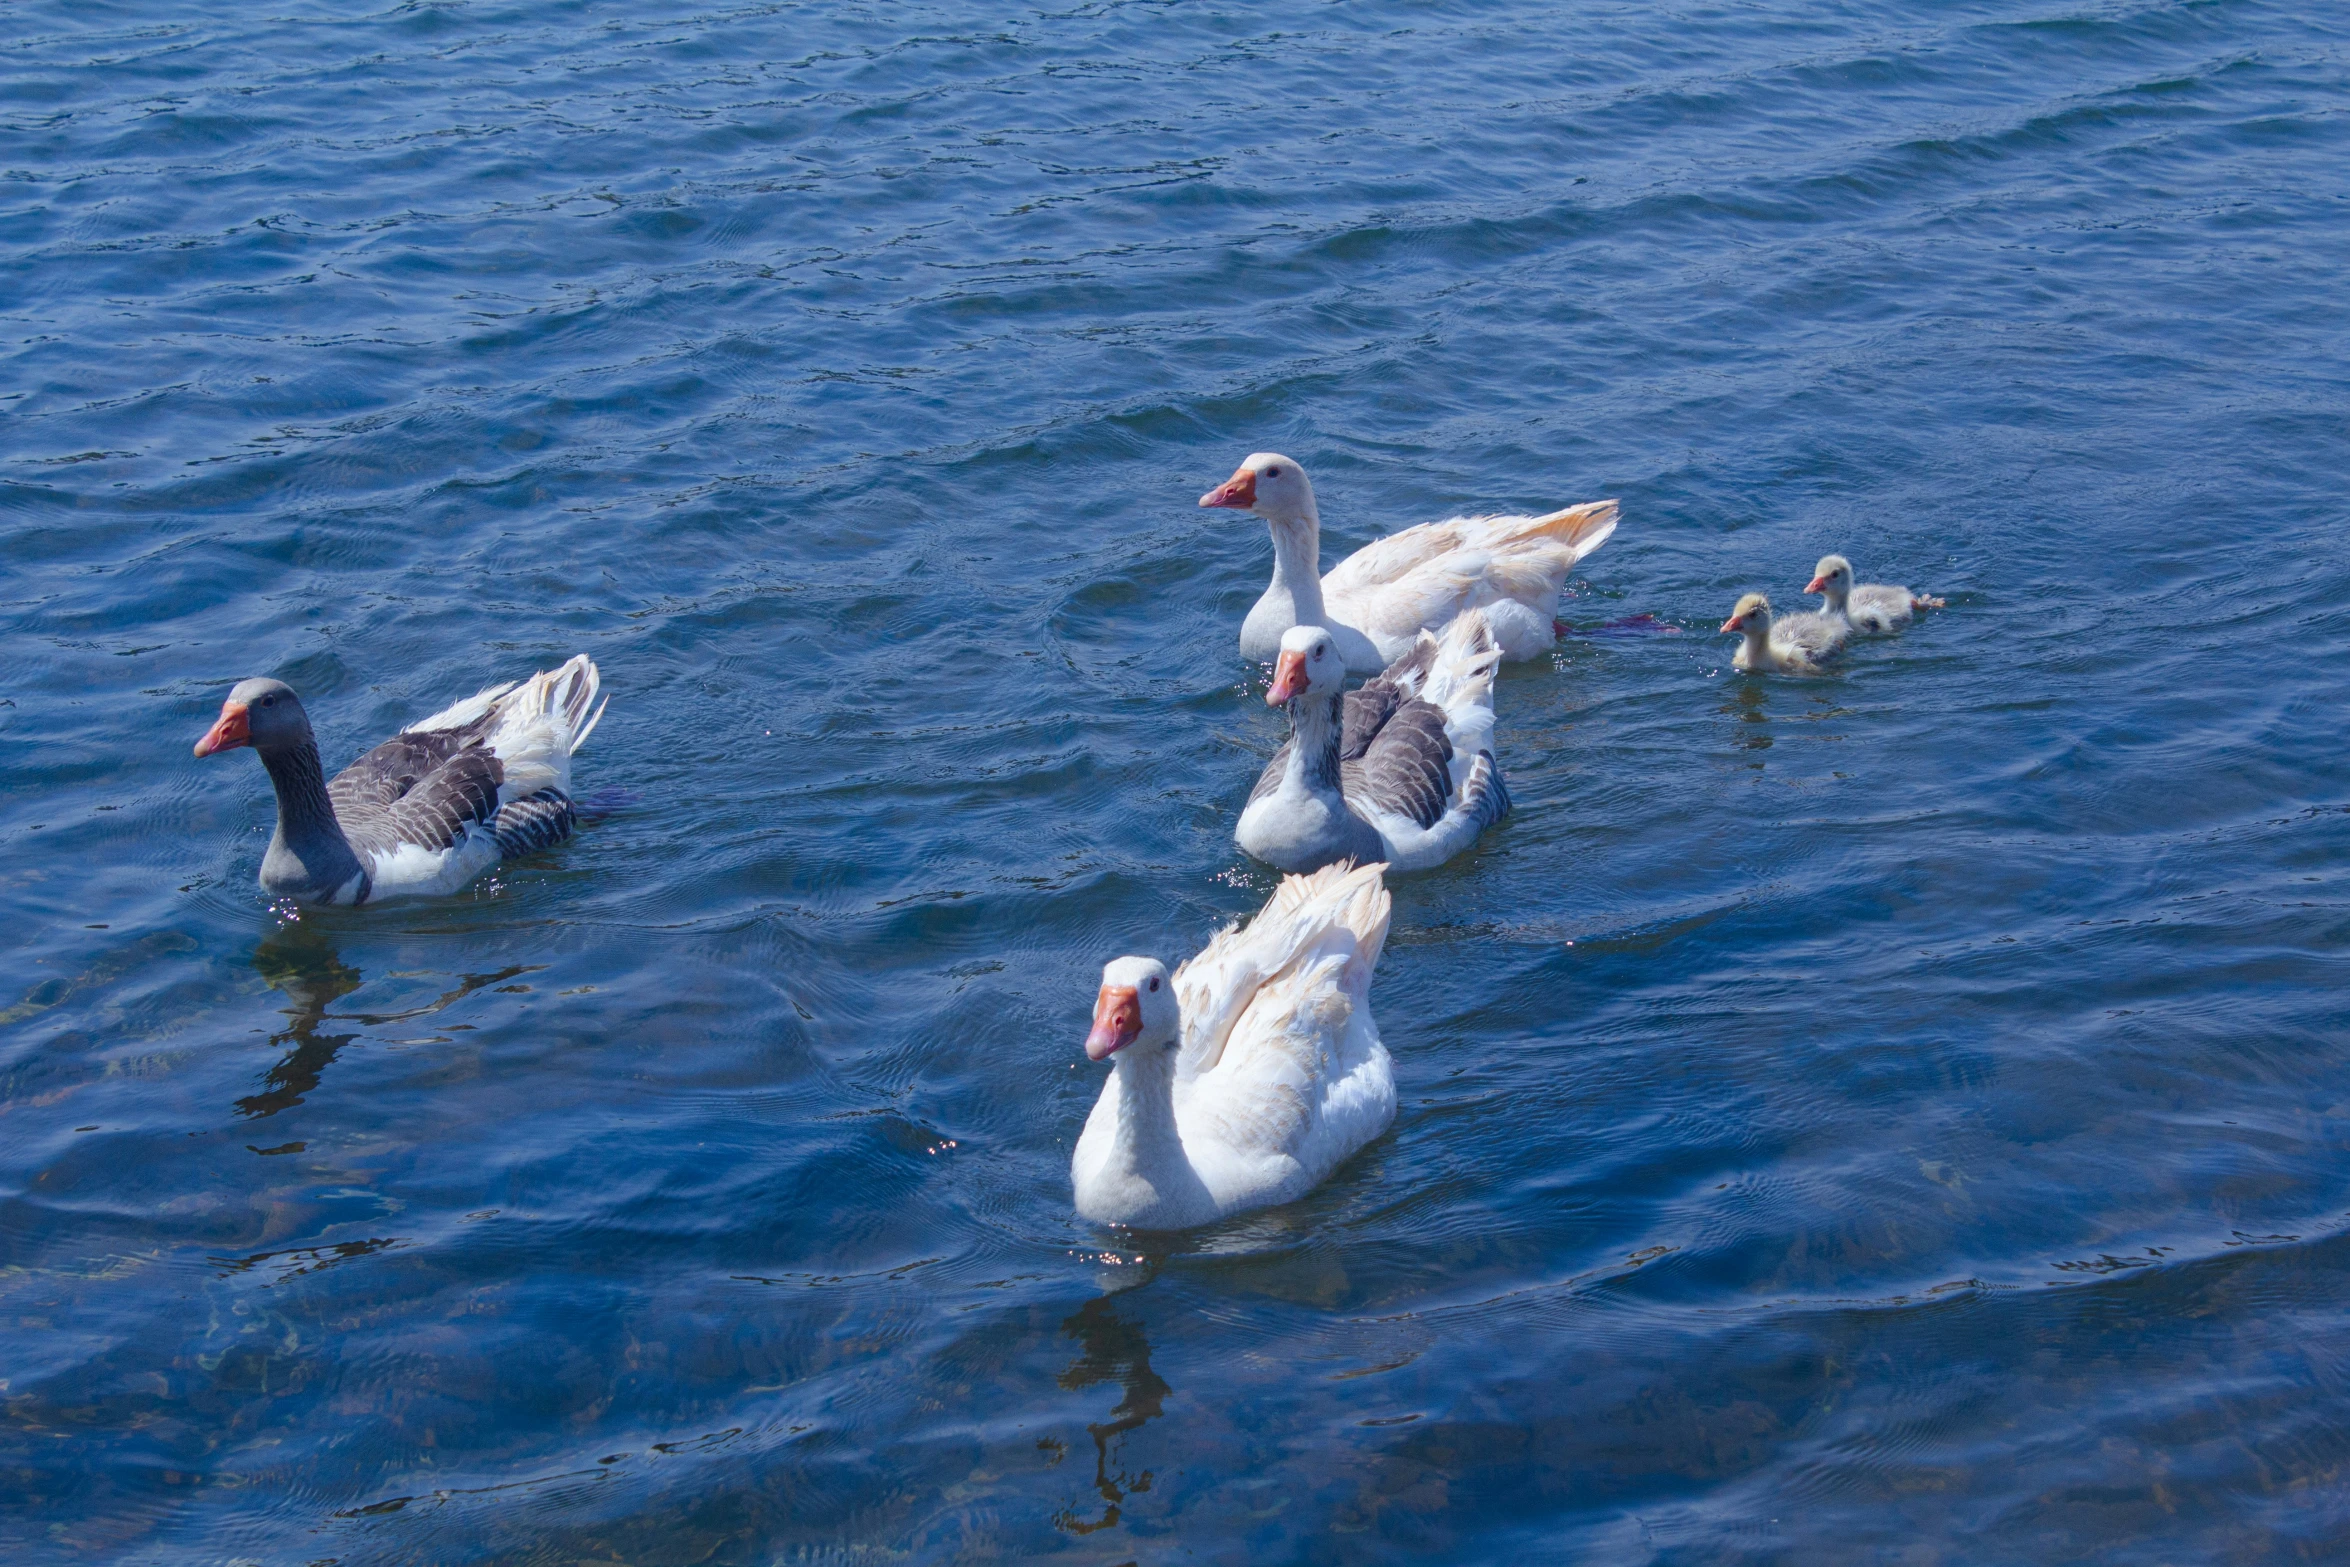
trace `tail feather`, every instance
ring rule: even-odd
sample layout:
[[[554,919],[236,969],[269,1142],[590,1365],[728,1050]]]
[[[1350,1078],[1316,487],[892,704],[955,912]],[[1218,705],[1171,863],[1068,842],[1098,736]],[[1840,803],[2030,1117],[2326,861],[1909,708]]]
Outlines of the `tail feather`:
[[[500,699],[516,689],[520,682],[508,681],[492,684],[436,713],[406,727],[406,732],[424,733],[437,732],[463,727],[480,719],[490,712]]]
[[[575,755],[584,744],[601,719],[609,704],[608,695],[596,708],[593,714],[588,717],[584,724],[575,729],[569,747],[569,753]]]
[[[1375,862],[1358,867],[1347,865],[1348,876],[1356,883],[1339,918],[1354,935],[1358,946],[1350,964],[1350,978],[1366,986],[1387,939],[1391,920],[1392,898],[1384,883],[1385,864]]]
[[[1447,623],[1441,635],[1418,694],[1451,714],[1460,703],[1489,705],[1495,674],[1503,657],[1483,607],[1466,609]]]
[[[577,655],[555,670],[533,677],[532,685],[544,682],[542,699],[545,711],[551,713],[559,709],[568,735],[567,754],[575,754],[601,717],[601,708],[594,707],[600,691],[600,670],[585,654]]]
[[[569,759],[601,719],[603,708],[595,704],[600,691],[600,671],[584,653],[551,670],[534,675],[496,700],[485,742],[504,767],[503,798],[510,800],[551,787],[569,792]]]
[[[1494,724],[1493,691],[1502,654],[1483,609],[1475,608],[1463,612],[1446,625],[1436,654],[1420,695],[1444,712],[1446,737],[1453,749],[1453,777],[1460,781],[1465,759],[1489,747]]]
[[[1940,609],[1948,607],[1946,599],[1922,594],[1912,594],[1912,610]]]
[[[1615,532],[1621,506],[1617,499],[1610,498],[1571,506],[1535,519],[1529,533],[1538,533],[1566,546],[1578,562],[1600,547]]]
[[[1290,913],[1298,910],[1333,886],[1353,868],[1352,862],[1341,860],[1306,873],[1286,876],[1277,887],[1266,912]]]
[[[1345,959],[1342,988],[1355,993],[1366,989],[1389,931],[1392,899],[1384,884],[1385,863],[1341,860],[1314,872],[1287,878],[1274,901],[1297,922],[1284,936],[1289,946],[1264,976],[1267,984],[1284,974],[1302,972],[1343,952]]]
[[[1478,753],[1462,792],[1463,806],[1474,815],[1482,827],[1494,825],[1514,808],[1505,780],[1491,751]]]
[[[1178,1072],[1186,1077],[1218,1066],[1232,1031],[1258,990],[1327,952],[1328,939],[1338,928],[1347,931],[1365,979],[1386,939],[1391,902],[1383,884],[1384,864],[1341,861],[1309,873],[1286,877],[1253,921],[1228,925],[1199,953],[1179,967],[1173,979],[1185,1021],[1185,1038]]]
[[[1333,922],[1346,926],[1360,938],[1369,936],[1375,922],[1387,919],[1388,898],[1383,885],[1384,865],[1376,863],[1357,864],[1351,860],[1340,860],[1310,872],[1285,877],[1258,922],[1277,916],[1294,917],[1324,904],[1322,925]]]
[[[1384,865],[1376,862],[1357,863],[1344,858],[1311,872],[1287,877],[1275,894],[1274,906],[1284,912],[1296,911],[1325,898],[1331,899],[1330,918],[1365,940],[1387,919],[1390,900],[1383,883]]]

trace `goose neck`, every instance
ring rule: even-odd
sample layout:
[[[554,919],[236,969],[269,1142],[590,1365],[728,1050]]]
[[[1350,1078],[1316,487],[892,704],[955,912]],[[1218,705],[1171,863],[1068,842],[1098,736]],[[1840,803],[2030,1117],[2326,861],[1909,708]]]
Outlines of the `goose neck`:
[[[296,745],[257,751],[271,779],[277,803],[276,840],[295,849],[335,846],[348,856],[348,844],[328,794],[321,761],[314,740],[306,736]]]
[[[1274,550],[1274,587],[1288,592],[1296,611],[1295,624],[1323,624],[1323,602],[1318,563],[1318,520],[1310,508],[1294,516],[1267,517]]]
[[[1110,1171],[1155,1180],[1186,1159],[1175,1117],[1173,1103],[1176,1051],[1171,1044],[1122,1050],[1113,1062],[1110,1089],[1117,1097],[1118,1115],[1109,1163]]]
[[[1319,794],[1335,792],[1340,789],[1340,756],[1342,736],[1341,693],[1334,691],[1319,695],[1310,691],[1287,704],[1294,734],[1283,782],[1284,788]]]

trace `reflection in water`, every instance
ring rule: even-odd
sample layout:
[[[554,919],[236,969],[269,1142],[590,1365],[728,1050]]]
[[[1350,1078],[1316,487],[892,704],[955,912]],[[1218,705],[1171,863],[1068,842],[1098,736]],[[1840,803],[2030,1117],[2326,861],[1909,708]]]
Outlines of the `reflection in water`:
[[[279,1264],[273,1283],[313,1273],[337,1264],[369,1256],[406,1243],[401,1237],[379,1237],[324,1246],[303,1247],[261,1252],[242,1257],[213,1257],[209,1259],[219,1271],[217,1276],[224,1277],[257,1269],[272,1263]]]
[[[1107,1296],[1090,1301],[1062,1323],[1063,1331],[1081,1342],[1084,1352],[1056,1379],[1062,1389],[1076,1391],[1115,1379],[1125,1392],[1108,1422],[1087,1425],[1097,1451],[1095,1486],[1105,1505],[1101,1517],[1088,1521],[1072,1507],[1054,1514],[1054,1526],[1074,1534],[1088,1534],[1119,1523],[1122,1501],[1130,1494],[1149,1491],[1153,1476],[1147,1469],[1136,1476],[1112,1467],[1110,1444],[1162,1414],[1163,1400],[1173,1391],[1149,1366],[1149,1342],[1140,1324],[1119,1317]]]
[[[474,992],[536,970],[544,965],[514,965],[492,973],[459,975],[460,984],[421,1006],[386,1013],[330,1014],[328,1007],[363,984],[363,974],[342,962],[328,935],[311,925],[290,924],[259,945],[252,963],[270,985],[295,1002],[284,1011],[294,1021],[270,1040],[292,1048],[264,1077],[265,1091],[236,1101],[235,1110],[248,1117],[265,1117],[299,1104],[318,1085],[325,1069],[356,1033],[321,1034],[318,1026],[331,1018],[373,1028],[438,1012]],[[291,1143],[285,1149],[255,1150],[264,1153],[297,1150]]]
[[[1767,728],[1770,720],[1764,706],[1766,697],[1764,681],[1753,678],[1733,678],[1730,699],[1718,710],[1754,728],[1734,736],[1736,744],[1751,750],[1767,750],[1773,745],[1773,739]]]
[[[272,1037],[272,1043],[292,1048],[264,1077],[265,1091],[236,1101],[237,1112],[248,1117],[265,1117],[301,1103],[305,1095],[317,1086],[326,1067],[355,1034],[319,1034],[331,1003],[359,987],[364,976],[341,962],[330,940],[317,929],[294,923],[262,942],[251,960],[266,982],[295,1003],[284,1010],[293,1023]]]

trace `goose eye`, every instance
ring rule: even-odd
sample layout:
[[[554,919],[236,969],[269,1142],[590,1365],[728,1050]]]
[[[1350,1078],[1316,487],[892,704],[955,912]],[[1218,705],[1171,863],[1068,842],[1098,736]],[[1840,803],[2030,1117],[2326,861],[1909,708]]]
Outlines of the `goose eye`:
[[[1264,472],[1264,477],[1269,478],[1278,478],[1281,473],[1281,469],[1276,465],[1267,468]]]
[[[1155,976],[1148,981],[1148,988],[1153,992],[1160,990],[1160,981]]]

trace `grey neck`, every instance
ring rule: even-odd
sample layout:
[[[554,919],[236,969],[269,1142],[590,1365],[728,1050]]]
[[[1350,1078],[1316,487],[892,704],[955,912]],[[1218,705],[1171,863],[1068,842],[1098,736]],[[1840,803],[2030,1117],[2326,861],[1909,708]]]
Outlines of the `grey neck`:
[[[1281,788],[1316,794],[1340,794],[1341,711],[1342,695],[1335,690],[1319,696],[1310,691],[1287,704],[1294,734]]]
[[[315,741],[306,736],[298,745],[257,751],[272,781],[277,804],[277,824],[262,867],[261,880],[266,889],[299,897],[326,898],[365,872],[338,821],[326,785]]]
[[[1310,508],[1294,518],[1267,519],[1274,549],[1273,590],[1288,593],[1294,609],[1295,625],[1325,625],[1323,599],[1318,566],[1319,531],[1318,518]]]
[[[1848,617],[1849,585],[1832,582],[1824,592],[1823,596],[1826,602],[1826,612],[1832,616]]]

